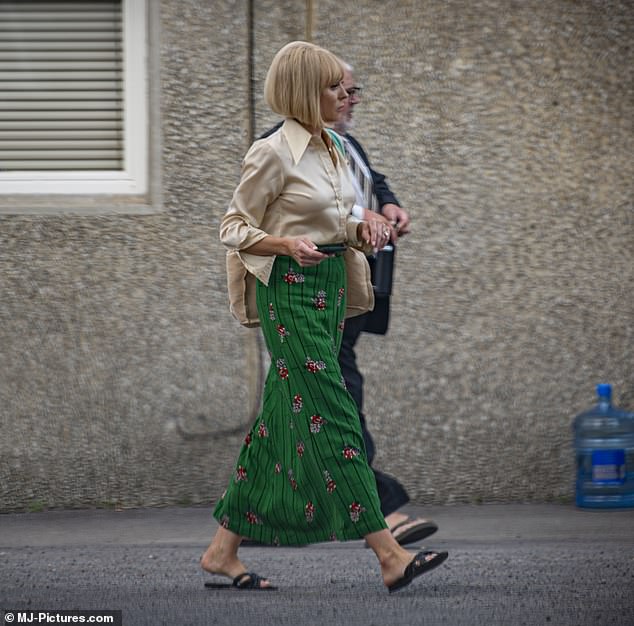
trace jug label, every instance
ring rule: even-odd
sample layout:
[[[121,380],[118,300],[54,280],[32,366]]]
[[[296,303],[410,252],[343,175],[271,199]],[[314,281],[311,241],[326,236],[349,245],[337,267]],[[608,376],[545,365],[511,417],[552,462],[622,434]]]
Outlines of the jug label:
[[[614,450],[592,450],[592,482],[597,484],[606,485],[619,485],[625,483],[625,450],[621,449]]]

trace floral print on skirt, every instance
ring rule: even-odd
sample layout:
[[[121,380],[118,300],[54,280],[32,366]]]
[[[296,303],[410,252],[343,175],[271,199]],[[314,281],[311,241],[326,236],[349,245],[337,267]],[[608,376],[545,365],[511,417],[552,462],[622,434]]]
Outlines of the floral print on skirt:
[[[356,405],[346,389],[337,359],[342,336],[345,307],[345,264],[342,256],[333,256],[313,267],[303,268],[289,257],[276,257],[268,286],[257,282],[257,302],[262,331],[272,360],[264,389],[262,410],[244,441],[230,483],[213,513],[220,524],[238,534],[269,544],[290,545],[335,540],[357,539],[386,527],[381,510],[374,476],[367,462]]]

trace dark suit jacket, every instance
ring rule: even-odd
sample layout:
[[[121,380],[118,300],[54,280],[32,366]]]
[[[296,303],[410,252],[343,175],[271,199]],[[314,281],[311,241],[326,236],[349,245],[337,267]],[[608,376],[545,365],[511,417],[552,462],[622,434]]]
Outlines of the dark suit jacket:
[[[387,203],[400,205],[396,197],[386,182],[386,177],[372,168],[366,153],[361,145],[353,136],[348,133],[345,136],[354,147],[362,158],[368,167],[372,176],[374,192],[376,194],[380,208]]]
[[[360,143],[350,134],[346,132],[346,137],[357,151],[368,167],[372,176],[374,193],[377,197],[378,203],[381,208],[388,203],[400,206],[399,202],[387,183],[385,176],[371,167],[368,157]],[[378,334],[384,334],[388,331],[390,311],[390,295],[380,296],[377,294],[375,298],[375,306],[373,310],[364,315],[363,331]],[[373,285],[376,285],[375,280],[375,265],[379,260],[379,256],[368,258],[371,268]],[[395,247],[391,257],[390,268],[394,260]]]

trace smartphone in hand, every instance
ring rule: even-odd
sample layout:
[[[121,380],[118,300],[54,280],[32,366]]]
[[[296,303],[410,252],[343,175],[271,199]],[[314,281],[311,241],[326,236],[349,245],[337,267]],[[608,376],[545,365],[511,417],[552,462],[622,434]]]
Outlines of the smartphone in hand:
[[[333,254],[340,253],[344,252],[347,248],[347,244],[343,243],[337,243],[335,244],[325,244],[317,246],[317,250],[325,254]]]

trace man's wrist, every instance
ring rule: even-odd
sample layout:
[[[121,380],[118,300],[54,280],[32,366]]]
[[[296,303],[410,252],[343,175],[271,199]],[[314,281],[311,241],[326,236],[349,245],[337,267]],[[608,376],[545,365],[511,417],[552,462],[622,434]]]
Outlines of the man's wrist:
[[[402,207],[393,203],[387,203],[381,206],[381,214],[385,215],[388,219],[392,219],[397,216]]]

